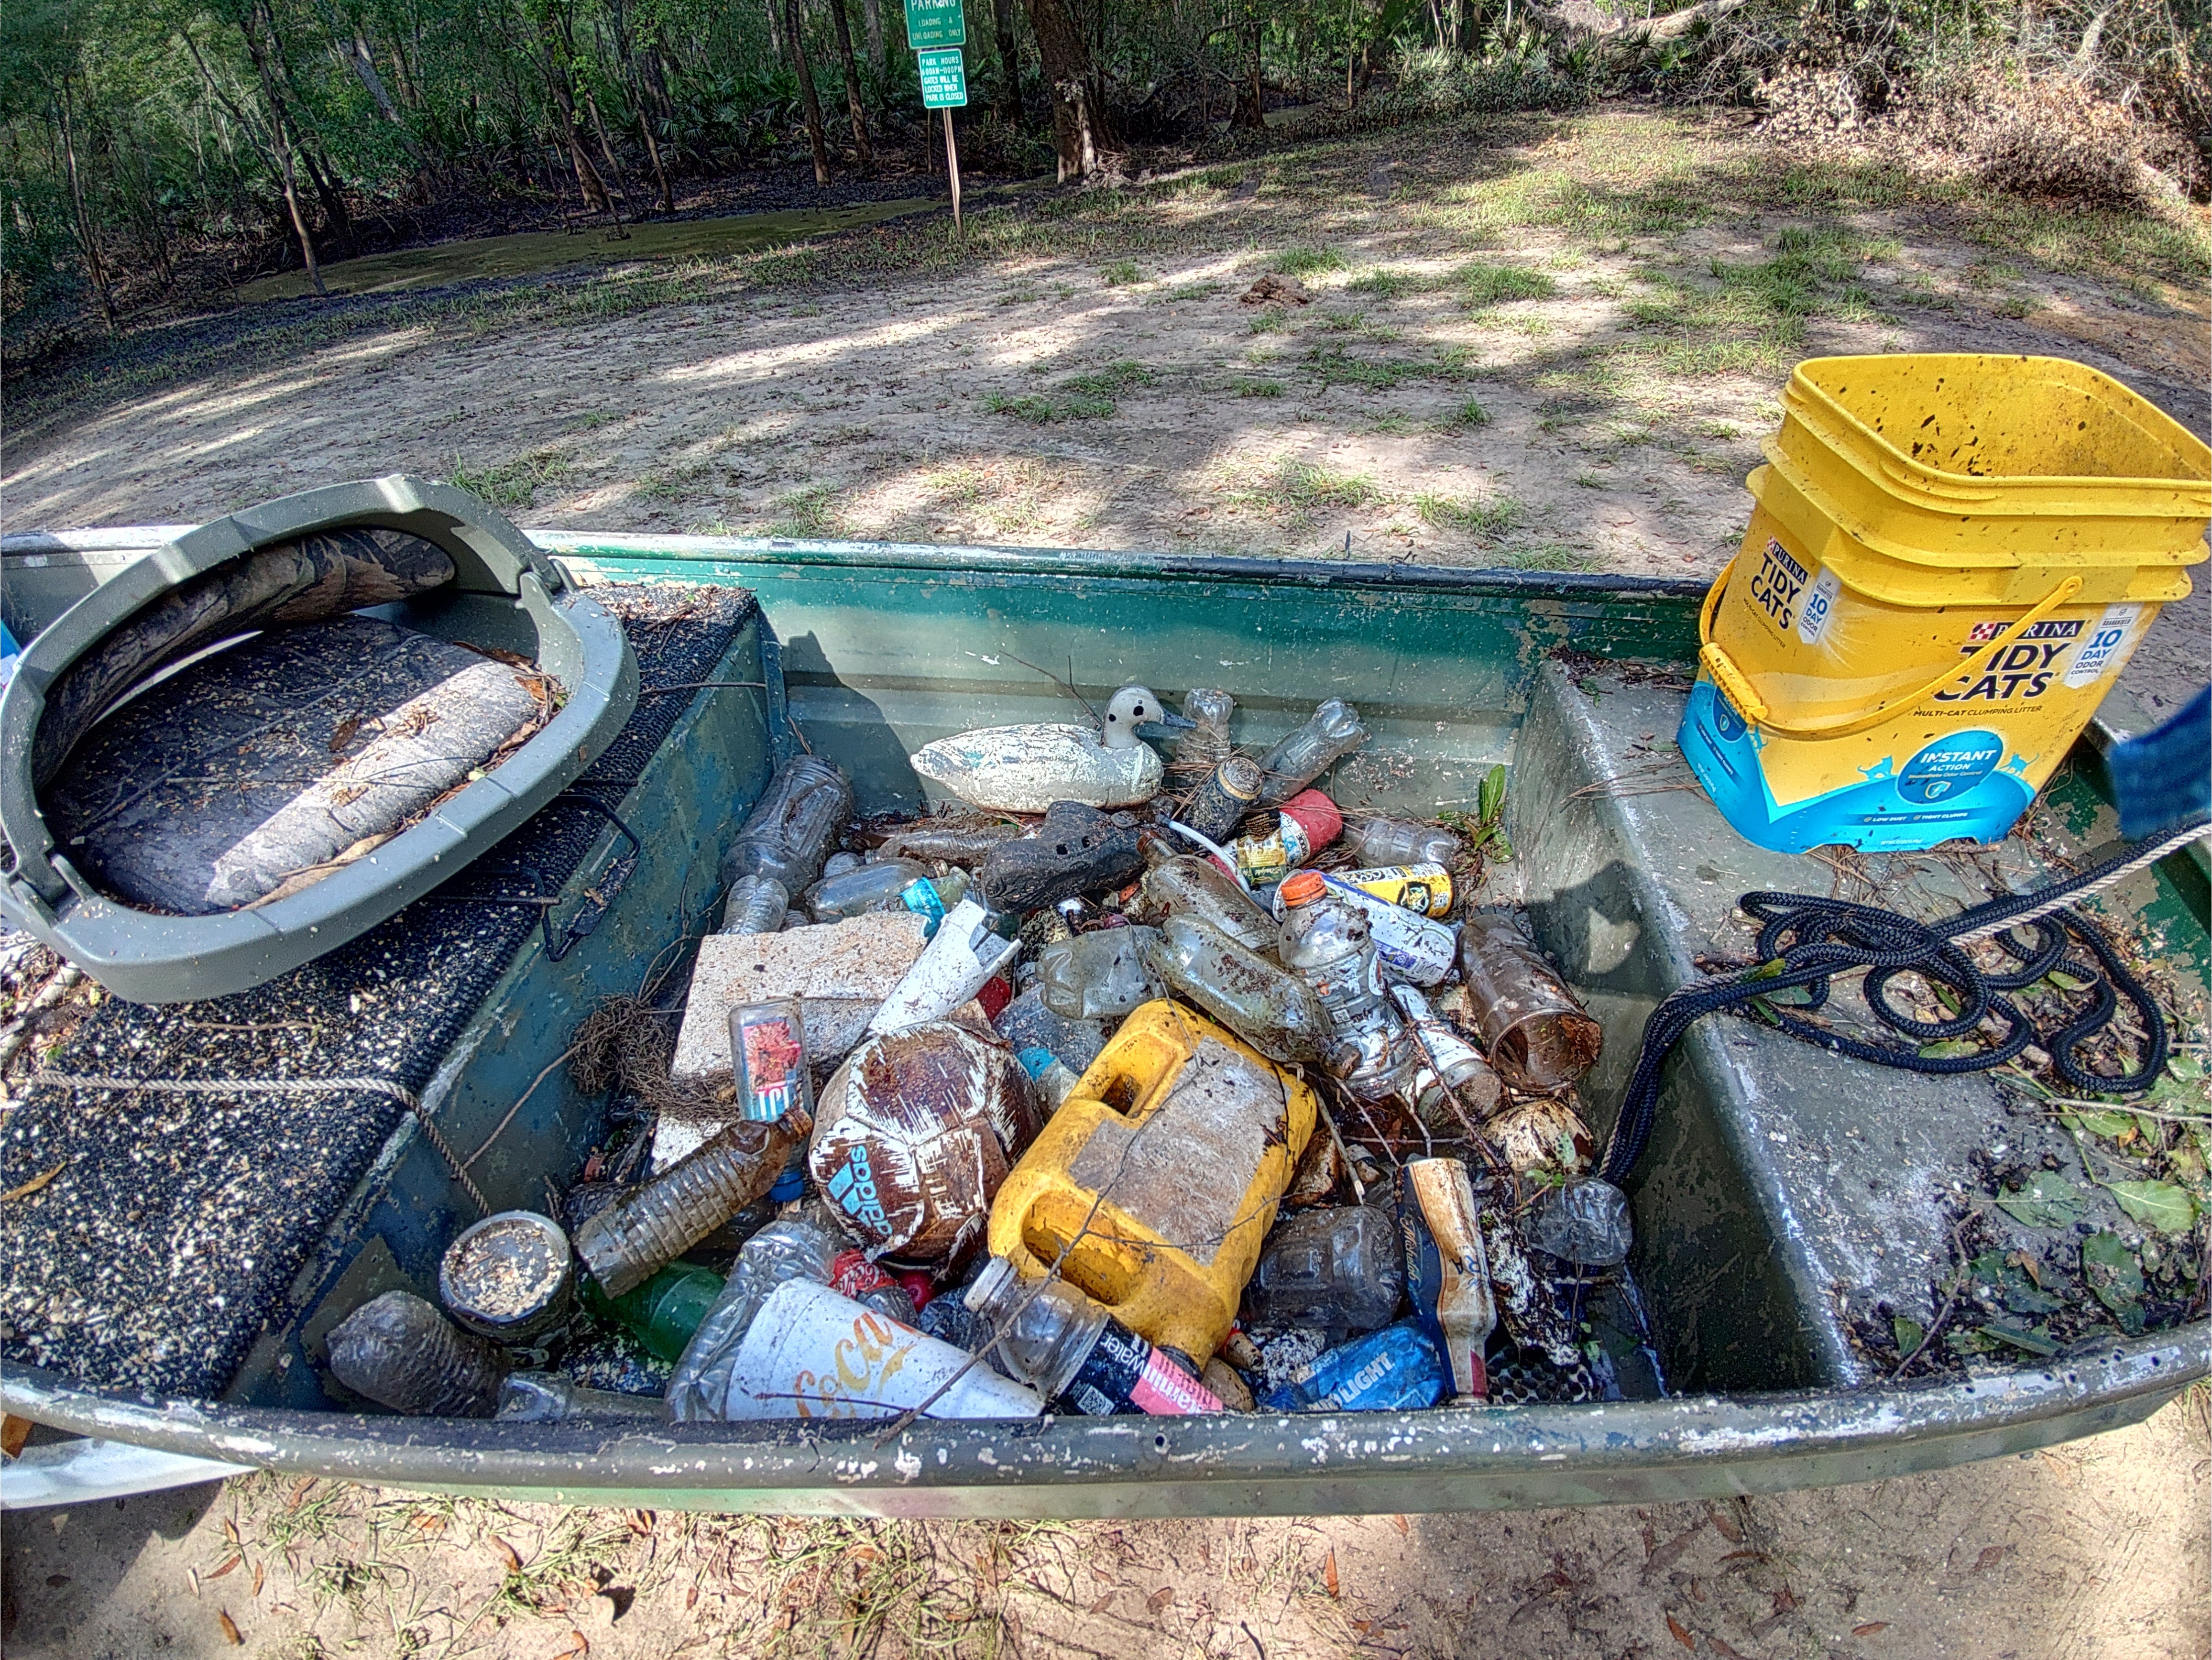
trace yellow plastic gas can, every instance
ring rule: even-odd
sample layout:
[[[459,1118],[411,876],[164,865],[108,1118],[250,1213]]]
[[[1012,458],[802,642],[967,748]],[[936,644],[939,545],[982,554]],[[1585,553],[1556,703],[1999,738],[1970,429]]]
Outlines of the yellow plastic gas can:
[[[991,1212],[988,1246],[1028,1278],[1042,1277],[1053,1266],[1139,1335],[1202,1365],[1226,1335],[1293,1170],[1317,1125],[1315,1093],[1218,1024],[1171,1000],[1144,1004],[1128,1017],[998,1190]]]
[[[1790,852],[1832,842],[1894,851],[2003,836],[2067,751],[2165,604],[2187,596],[2212,508],[2212,450],[2156,407],[2099,371],[2061,359],[1975,355],[1902,355],[1807,360],[1790,377],[1781,428],[1747,482],[1756,504],[1742,549],[1706,597],[1699,672],[1680,733],[1680,748],[1717,806],[1753,843]]]

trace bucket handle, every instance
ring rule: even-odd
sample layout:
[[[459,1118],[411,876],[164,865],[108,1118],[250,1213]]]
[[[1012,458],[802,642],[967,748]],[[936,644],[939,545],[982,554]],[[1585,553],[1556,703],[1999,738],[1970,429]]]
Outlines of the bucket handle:
[[[1845,737],[1863,732],[1930,696],[1949,683],[1980,671],[1984,666],[1979,660],[1961,667],[1948,666],[1916,690],[1865,712],[1820,721],[1796,722],[1777,719],[1769,705],[1711,635],[1717,606],[1741,554],[1731,559],[1709,590],[1699,612],[1700,666],[1747,724],[1778,736],[1803,739]],[[2019,637],[2012,632],[2015,626],[2022,632],[2081,591],[2082,579],[2069,575],[2041,600],[1990,643],[1985,653],[1991,660],[2004,646]]]

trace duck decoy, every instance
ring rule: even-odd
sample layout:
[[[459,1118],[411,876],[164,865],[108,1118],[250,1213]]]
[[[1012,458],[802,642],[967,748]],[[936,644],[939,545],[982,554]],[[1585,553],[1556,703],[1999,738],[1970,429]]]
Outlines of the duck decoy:
[[[1191,719],[1168,711],[1151,689],[1129,684],[1115,691],[1098,727],[1066,723],[1036,723],[976,729],[931,742],[909,757],[915,770],[976,806],[999,812],[1042,812],[1054,801],[1067,800],[1100,808],[1129,806],[1149,800],[1160,789],[1164,766],[1159,755],[1141,740],[1146,738],[1170,739],[1195,727]]]

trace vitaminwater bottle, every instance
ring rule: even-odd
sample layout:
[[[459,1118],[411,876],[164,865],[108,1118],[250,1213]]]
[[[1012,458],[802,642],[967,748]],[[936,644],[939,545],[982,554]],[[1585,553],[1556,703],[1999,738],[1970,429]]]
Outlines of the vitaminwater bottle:
[[[1398,1042],[1397,1022],[1383,995],[1378,961],[1365,915],[1336,897],[1317,873],[1299,872],[1281,885],[1285,910],[1279,954],[1285,966],[1310,984],[1327,1011],[1338,1041],[1358,1049],[1358,1061],[1341,1074],[1346,1088],[1364,1099],[1378,1099],[1408,1088],[1412,1081],[1411,1057]]]
[[[1410,1095],[1419,1116],[1429,1123],[1453,1116],[1454,1104],[1485,1117],[1497,1107],[1503,1095],[1500,1082],[1484,1058],[1447,1022],[1437,1017],[1422,994],[1410,985],[1393,985],[1389,994],[1415,1036],[1415,1072]]]

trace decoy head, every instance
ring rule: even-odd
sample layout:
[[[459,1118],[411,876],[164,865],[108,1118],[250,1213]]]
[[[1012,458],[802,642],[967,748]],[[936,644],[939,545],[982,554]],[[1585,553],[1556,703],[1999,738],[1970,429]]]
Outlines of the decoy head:
[[[1109,702],[1103,716],[1102,738],[1107,749],[1133,748],[1140,738],[1168,739],[1195,728],[1195,723],[1185,716],[1170,712],[1151,690],[1142,685],[1127,685],[1121,688]]]

